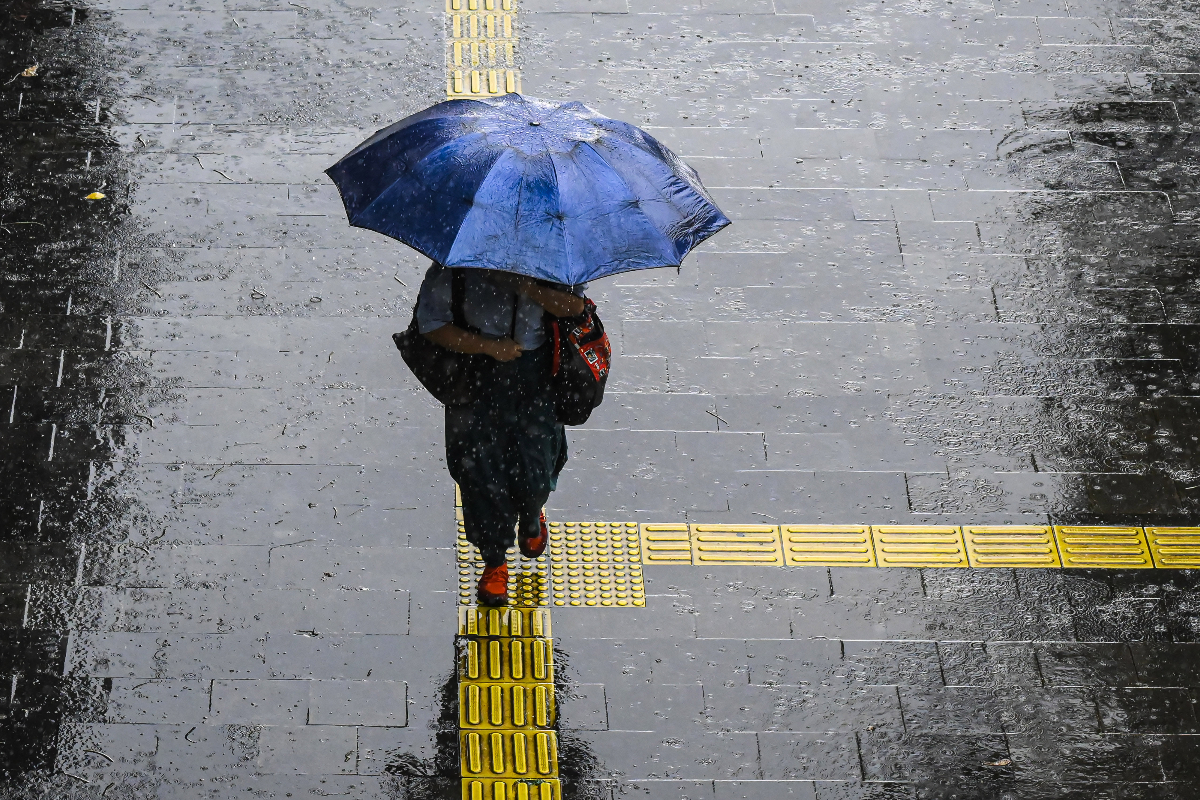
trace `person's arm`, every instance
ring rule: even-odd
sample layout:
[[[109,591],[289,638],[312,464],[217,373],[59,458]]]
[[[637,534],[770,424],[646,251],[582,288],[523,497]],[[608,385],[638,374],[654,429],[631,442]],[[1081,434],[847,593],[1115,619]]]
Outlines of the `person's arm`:
[[[527,296],[555,317],[572,317],[582,315],[585,309],[585,302],[583,298],[568,292],[564,292],[544,286],[530,279],[525,279],[520,285],[518,291]]]
[[[446,349],[463,354],[485,354],[499,361],[506,362],[518,358],[523,351],[522,347],[510,338],[496,340],[466,331],[452,324],[448,324],[423,334],[425,338]]]
[[[548,287],[528,277],[510,273],[494,272],[487,277],[493,284],[524,295],[528,297],[552,315],[558,317],[573,317],[583,313],[586,306],[583,298],[573,294]]]

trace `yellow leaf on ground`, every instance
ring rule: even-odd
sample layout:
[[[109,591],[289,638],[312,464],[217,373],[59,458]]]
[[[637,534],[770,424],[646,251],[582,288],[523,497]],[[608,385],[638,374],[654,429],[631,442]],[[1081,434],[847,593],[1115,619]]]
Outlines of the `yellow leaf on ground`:
[[[38,70],[39,65],[36,64],[26,69],[21,73],[21,77],[33,77],[37,76]]]
[[[89,194],[84,198],[87,200],[101,200],[106,198],[106,195],[100,192],[96,191]]]

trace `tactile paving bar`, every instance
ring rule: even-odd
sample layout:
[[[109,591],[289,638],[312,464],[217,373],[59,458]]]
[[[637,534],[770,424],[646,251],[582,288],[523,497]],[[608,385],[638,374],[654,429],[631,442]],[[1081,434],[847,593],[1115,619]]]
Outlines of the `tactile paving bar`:
[[[1060,567],[1061,563],[1051,526],[964,526],[963,531],[970,567]]]
[[[514,0],[446,0],[447,62],[447,95],[449,99],[499,95],[521,91],[520,72],[516,69],[518,33]]]
[[[557,778],[557,741],[554,731],[535,731],[531,732],[507,730],[487,731],[469,731],[460,731],[460,753],[461,773],[463,777],[512,778]]]
[[[521,638],[548,638],[552,636],[550,616],[547,610],[542,608],[510,607],[491,608],[474,606],[468,607],[459,606],[458,633],[461,636],[508,637]]]
[[[783,525],[781,529],[783,551],[785,563],[790,566],[849,566],[872,567],[876,566],[875,554],[869,526],[839,525]]]
[[[1145,531],[1140,527],[1056,526],[1054,530],[1063,567],[1076,568],[1119,568],[1130,569],[1153,568],[1154,564],[1148,545]]]
[[[557,779],[526,780],[466,779],[462,780],[463,800],[561,800],[561,785]]]
[[[784,566],[784,559],[778,526],[765,525],[693,524],[690,528],[693,563],[697,565],[741,564],[755,564],[771,566]]]
[[[687,524],[641,524],[640,529],[642,542],[641,547],[644,564],[672,564],[691,565],[693,561],[690,528]]]
[[[878,567],[967,567],[968,563],[961,528],[954,526],[872,526],[872,536]]]
[[[556,713],[553,684],[499,683],[464,682],[460,680],[459,689],[460,729],[548,729],[556,723]]]
[[[550,682],[554,681],[552,640],[547,638],[470,637],[458,639],[458,676],[460,681],[529,682]]]
[[[1145,532],[1151,553],[1156,566],[1162,568],[1200,568],[1200,527],[1146,527]]]

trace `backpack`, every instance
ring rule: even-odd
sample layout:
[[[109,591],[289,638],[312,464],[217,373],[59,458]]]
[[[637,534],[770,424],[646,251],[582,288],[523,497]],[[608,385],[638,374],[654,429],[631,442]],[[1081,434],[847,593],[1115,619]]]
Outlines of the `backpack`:
[[[611,362],[611,346],[593,302],[585,298],[585,310],[580,316],[568,318],[550,318],[548,324],[550,339],[553,349],[551,376],[551,385],[558,422],[567,425],[580,425],[586,422],[594,409],[601,404]]]

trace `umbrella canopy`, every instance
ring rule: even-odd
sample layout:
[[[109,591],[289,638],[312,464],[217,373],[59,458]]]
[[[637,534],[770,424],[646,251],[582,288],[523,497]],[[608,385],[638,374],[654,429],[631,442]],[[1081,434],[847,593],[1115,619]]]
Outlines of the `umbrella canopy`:
[[[577,102],[556,103],[511,94],[495,98],[450,100],[380,130],[326,171],[340,190],[350,224],[394,237],[444,265],[502,270],[571,285],[629,270],[678,265],[692,248],[730,223],[709,197],[696,172],[648,134],[632,125],[604,117]]]

